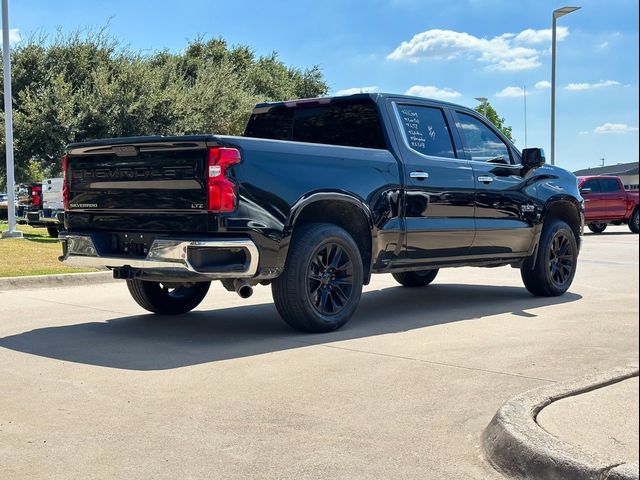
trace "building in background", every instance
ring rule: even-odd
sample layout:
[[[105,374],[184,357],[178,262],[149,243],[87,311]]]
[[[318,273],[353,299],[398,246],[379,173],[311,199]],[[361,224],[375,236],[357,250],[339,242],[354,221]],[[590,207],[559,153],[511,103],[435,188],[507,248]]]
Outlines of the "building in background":
[[[621,178],[626,190],[639,190],[639,162],[628,163],[583,169],[573,172],[577,176],[583,176],[604,175],[617,176]]]

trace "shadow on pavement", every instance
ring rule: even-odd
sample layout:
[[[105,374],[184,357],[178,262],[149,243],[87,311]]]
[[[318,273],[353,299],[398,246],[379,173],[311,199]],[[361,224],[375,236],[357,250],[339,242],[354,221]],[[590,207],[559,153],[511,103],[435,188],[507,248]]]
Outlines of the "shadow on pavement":
[[[614,231],[610,232],[596,233],[585,231],[584,235],[587,236],[597,237],[618,236],[636,236],[639,235],[630,231]]]
[[[301,334],[290,329],[279,317],[272,303],[193,312],[178,316],[138,315],[115,318],[107,321],[43,328],[1,338],[0,347],[31,354],[67,361],[130,370],[161,370],[255,355],[305,346],[399,332],[509,312],[522,317],[537,317],[534,313],[523,311],[543,306],[571,302],[581,299],[580,295],[568,293],[560,297],[544,298],[530,296],[523,287],[436,284],[424,289],[412,289],[393,287],[364,293],[357,313],[343,329],[326,334]]]

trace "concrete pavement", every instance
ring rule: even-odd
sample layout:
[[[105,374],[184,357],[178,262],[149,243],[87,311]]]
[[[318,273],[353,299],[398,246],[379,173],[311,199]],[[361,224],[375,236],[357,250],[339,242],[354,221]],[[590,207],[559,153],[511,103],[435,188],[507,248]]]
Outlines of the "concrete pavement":
[[[639,387],[638,376],[608,386],[557,401],[542,410],[537,418],[537,423],[552,435],[583,449],[607,458],[611,463],[638,463],[638,440],[639,422],[638,407]]]
[[[498,470],[513,478],[525,480],[559,480],[570,479],[593,480],[638,480],[638,465],[631,460],[637,458],[637,447],[634,453],[632,435],[638,436],[638,425],[632,421],[634,413],[638,411],[638,400],[632,388],[619,388],[630,379],[637,378],[639,371],[635,364],[567,381],[552,383],[525,392],[511,399],[500,408],[483,433],[483,448],[487,459]],[[612,456],[606,450],[611,448],[606,439],[615,434],[620,438],[619,442],[627,442],[627,448],[618,450],[618,456]]]
[[[518,270],[461,268],[442,271],[432,286],[418,290],[398,288],[391,276],[377,276],[365,290],[358,313],[343,330],[323,335],[305,335],[290,330],[277,316],[268,288],[258,287],[253,298],[244,301],[215,284],[203,304],[191,314],[173,318],[148,315],[131,300],[123,283],[0,292],[0,478],[293,478],[409,478],[482,479],[501,478],[481,456],[480,441],[482,431],[504,401],[526,390],[636,362],[638,358],[638,236],[615,226],[602,235],[586,235],[577,275],[571,291],[558,299],[533,298],[523,289]]]

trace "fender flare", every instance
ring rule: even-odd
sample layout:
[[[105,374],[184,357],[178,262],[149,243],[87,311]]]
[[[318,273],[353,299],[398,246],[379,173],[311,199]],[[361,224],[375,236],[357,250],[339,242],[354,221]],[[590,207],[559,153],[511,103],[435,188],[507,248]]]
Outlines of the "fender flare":
[[[312,192],[304,195],[297,200],[292,206],[284,226],[285,232],[289,233],[296,223],[298,218],[306,206],[322,201],[342,201],[347,202],[359,208],[366,217],[369,227],[373,231],[374,227],[373,216],[370,209],[364,201],[354,194],[348,192],[336,190],[337,191],[328,191]]]
[[[333,190],[335,191],[321,191],[311,192],[302,196],[294,203],[286,220],[284,227],[284,236],[278,254],[278,263],[284,267],[288,253],[290,237],[300,215],[307,206],[323,201],[340,201],[349,203],[359,209],[365,216],[371,235],[371,257],[368,265],[365,265],[364,280],[365,284],[369,283],[375,257],[374,252],[375,244],[377,236],[372,212],[366,203],[356,195],[349,192]]]
[[[584,224],[584,209],[580,201],[571,195],[562,194],[560,195],[556,195],[548,199],[543,205],[539,221],[537,224],[533,242],[528,257],[532,259],[529,266],[531,268],[536,268],[538,248],[544,224],[548,217],[549,211],[554,205],[563,204],[570,204],[575,208],[579,218],[579,231],[577,232],[576,241],[580,250],[581,240],[580,238],[583,232]]]

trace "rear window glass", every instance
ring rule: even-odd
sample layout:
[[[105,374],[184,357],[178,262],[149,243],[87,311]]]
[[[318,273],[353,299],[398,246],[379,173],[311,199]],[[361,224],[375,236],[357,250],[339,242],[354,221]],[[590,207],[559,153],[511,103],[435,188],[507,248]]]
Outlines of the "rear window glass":
[[[386,143],[383,135],[378,110],[374,102],[370,100],[353,102],[335,102],[325,105],[302,105],[293,107],[281,106],[276,106],[265,112],[255,113],[251,116],[243,136],[273,139],[369,148],[386,149]]]
[[[455,158],[455,153],[449,129],[442,110],[438,108],[412,105],[398,105],[397,109],[407,142],[410,148],[424,155],[449,158]]]
[[[606,193],[609,192],[616,192],[620,190],[620,187],[618,181],[614,179],[610,178],[601,178],[599,180],[601,187],[602,192]]]

